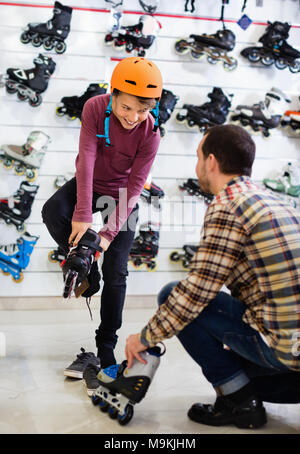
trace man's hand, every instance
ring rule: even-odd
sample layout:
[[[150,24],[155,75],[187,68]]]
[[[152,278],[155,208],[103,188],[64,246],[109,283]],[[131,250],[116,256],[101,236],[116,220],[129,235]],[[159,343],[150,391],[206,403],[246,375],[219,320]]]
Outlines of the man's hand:
[[[73,246],[77,246],[78,242],[88,229],[92,227],[92,224],[90,223],[78,222],[72,221],[72,230],[71,235],[70,235],[68,240],[69,244],[73,241]]]
[[[139,361],[144,364],[148,363],[143,359],[141,357],[138,353],[144,351],[148,348],[140,342],[139,338],[139,334],[134,334],[132,335],[131,335],[127,338],[126,343],[125,352],[128,363],[127,367],[130,368],[132,367],[133,359],[135,358]]]

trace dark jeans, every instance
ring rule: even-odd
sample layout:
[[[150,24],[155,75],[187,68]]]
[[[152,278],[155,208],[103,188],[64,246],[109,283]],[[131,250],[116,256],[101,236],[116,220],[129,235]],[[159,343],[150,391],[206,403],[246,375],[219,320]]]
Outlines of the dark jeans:
[[[189,324],[178,334],[178,338],[188,353],[200,366],[205,377],[215,388],[219,388],[226,394],[230,394],[243,386],[251,380],[263,401],[282,403],[300,403],[300,373],[292,371],[277,359],[273,350],[264,342],[259,333],[243,321],[242,317],[246,308],[242,302],[228,294],[223,292],[219,293],[200,314],[196,319]],[[178,281],[170,283],[163,287],[158,296],[158,305],[163,304]],[[224,349],[224,344],[231,349]]]
[[[122,321],[122,313],[125,299],[126,289],[126,281],[128,274],[127,265],[129,252],[134,238],[138,212],[138,205],[136,205],[130,215],[127,221],[111,243],[104,255],[102,267],[102,276],[104,284],[101,296],[101,305],[100,312],[101,322],[96,332],[96,344],[97,348],[105,346],[111,348],[115,348],[118,337],[115,332],[121,327]],[[49,232],[58,245],[67,252],[68,250],[68,239],[71,233],[71,221],[76,203],[76,179],[73,178],[57,191],[44,205],[42,211],[42,215],[43,221],[46,225]],[[101,207],[97,206],[97,200],[102,196],[93,192],[93,198],[92,209],[93,213],[100,211],[102,215],[103,223],[107,223],[107,204]],[[130,227],[126,228],[128,223]],[[106,213],[102,212],[106,209]]]

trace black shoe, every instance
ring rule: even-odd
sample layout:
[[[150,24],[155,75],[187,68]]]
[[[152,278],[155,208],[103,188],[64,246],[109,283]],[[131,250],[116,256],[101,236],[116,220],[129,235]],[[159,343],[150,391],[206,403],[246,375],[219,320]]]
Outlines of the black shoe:
[[[233,402],[226,396],[217,397],[216,401],[214,405],[210,405],[198,403],[194,404],[190,409],[187,416],[192,420],[199,423],[212,426],[221,426],[230,424],[234,424],[239,428],[259,428],[267,422],[267,416],[261,400],[254,395],[253,395],[241,403],[237,404]]]
[[[99,373],[100,369],[100,365],[96,365],[92,363],[88,363],[83,372],[83,383],[86,389],[88,396],[92,396],[95,389],[99,387],[100,383],[97,377],[98,372]]]
[[[96,357],[94,353],[90,352],[85,352],[85,348],[81,348],[81,353],[77,355],[77,359],[69,366],[64,370],[64,375],[68,377],[82,379],[83,377],[83,372],[88,363],[92,363],[96,365],[100,364],[99,358]]]

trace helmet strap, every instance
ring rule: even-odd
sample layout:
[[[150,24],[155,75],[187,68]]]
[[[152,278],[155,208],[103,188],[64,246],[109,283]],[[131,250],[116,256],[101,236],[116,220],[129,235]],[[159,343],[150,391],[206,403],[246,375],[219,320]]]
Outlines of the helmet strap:
[[[153,131],[156,132],[159,126],[159,102],[158,100],[156,106],[152,111],[153,115],[155,119],[155,123],[154,126]]]
[[[96,134],[96,136],[101,138],[105,138],[105,146],[111,146],[110,140],[109,137],[109,123],[110,117],[112,110],[111,105],[112,107],[112,98],[113,94],[111,94],[110,100],[105,112],[104,129],[104,135],[102,135]]]

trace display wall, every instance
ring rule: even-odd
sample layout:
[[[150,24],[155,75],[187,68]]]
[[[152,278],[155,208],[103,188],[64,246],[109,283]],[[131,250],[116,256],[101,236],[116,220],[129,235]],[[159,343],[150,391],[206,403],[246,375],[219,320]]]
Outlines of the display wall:
[[[187,274],[179,264],[169,262],[170,253],[188,243],[198,243],[206,205],[202,199],[182,192],[178,187],[188,178],[195,178],[196,148],[203,135],[196,129],[188,129],[185,124],[178,124],[175,118],[185,104],[200,105],[208,101],[207,95],[215,87],[220,87],[232,96],[230,111],[240,104],[250,105],[264,100],[266,92],[273,87],[283,90],[292,102],[285,108],[299,111],[300,72],[294,74],[287,69],[279,70],[273,65],[268,67],[260,63],[252,64],[239,54],[243,48],[255,44],[267,26],[266,21],[286,21],[292,24],[287,42],[300,51],[300,15],[299,0],[263,0],[263,6],[256,6],[256,0],[248,0],[245,10],[242,12],[243,1],[232,0],[225,8],[224,23],[236,36],[236,46],[229,54],[237,58],[238,64],[234,71],[226,71],[221,63],[210,65],[205,58],[194,60],[188,55],[177,55],[174,46],[179,37],[186,38],[191,34],[214,33],[220,28],[221,0],[195,1],[195,12],[184,12],[185,0],[161,1],[155,15],[161,26],[153,45],[145,52],[161,69],[165,89],[170,90],[179,98],[170,119],[165,125],[167,132],[160,145],[152,171],[152,180],[166,192],[159,210],[141,200],[139,225],[150,220],[161,223],[157,271],[150,272],[143,268],[136,270],[129,264],[128,295],[155,295],[167,281],[182,279]],[[4,87],[0,87],[0,144],[23,144],[31,131],[41,130],[51,138],[36,180],[32,183],[39,185],[29,218],[25,221],[27,231],[39,238],[31,254],[22,282],[17,283],[8,275],[0,274],[0,295],[9,297],[22,296],[61,296],[63,286],[59,264],[48,261],[48,255],[56,246],[41,220],[41,210],[44,203],[56,190],[54,183],[58,175],[74,174],[80,128],[80,121],[56,116],[56,109],[62,97],[83,94],[90,83],[109,82],[112,71],[119,59],[129,55],[124,50],[118,51],[112,46],[105,46],[104,41],[109,22],[109,4],[102,0],[64,0],[63,4],[73,7],[70,35],[66,38],[67,50],[62,54],[20,43],[20,34],[28,22],[45,22],[52,17],[53,3],[45,0],[27,2],[0,2],[0,74],[5,73],[7,68],[31,68],[35,57],[41,52],[52,57],[57,65],[39,107],[31,107],[27,101],[22,101],[14,94],[8,94]],[[300,135],[287,128],[277,128],[271,131],[271,136],[267,139],[260,134],[252,134],[258,149],[253,169],[253,179],[261,184],[270,172],[280,171],[289,161],[297,166],[300,156]],[[13,169],[7,171],[0,163],[0,198],[8,198],[18,189],[24,177],[15,175]],[[124,0],[122,25],[135,25],[144,12],[137,0]],[[0,223],[0,245],[14,244],[20,235],[12,225],[8,227],[1,218]],[[245,31],[236,23],[245,13],[253,22]],[[95,214],[93,229],[101,228],[100,216]]]

